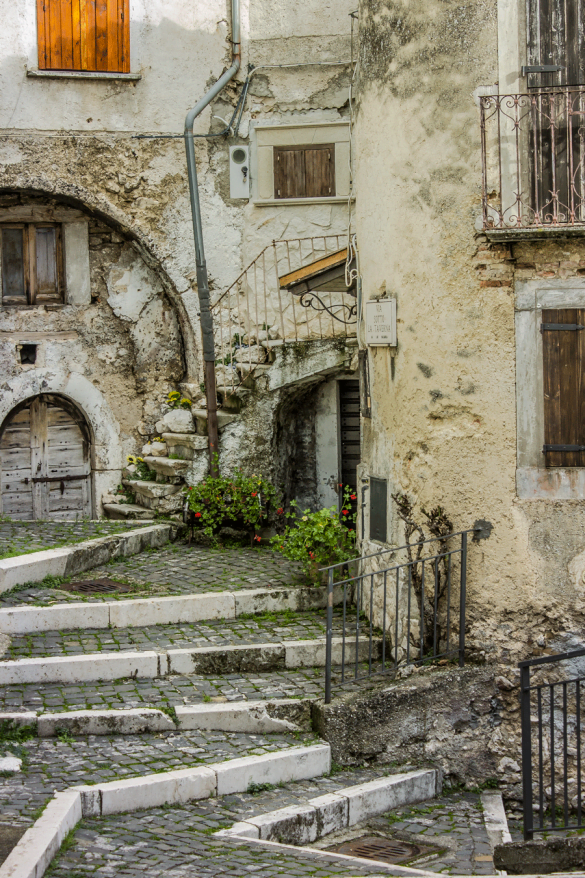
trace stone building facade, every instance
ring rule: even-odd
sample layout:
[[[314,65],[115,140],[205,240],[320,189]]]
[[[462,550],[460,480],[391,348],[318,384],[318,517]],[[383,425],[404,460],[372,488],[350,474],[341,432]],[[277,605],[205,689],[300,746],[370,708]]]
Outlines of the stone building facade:
[[[199,312],[183,133],[185,115],[231,63],[231,6],[224,2],[144,4],[141,0],[103,6],[114,21],[94,21],[95,32],[83,30],[91,3],[51,0],[50,9],[63,17],[44,21],[34,0],[21,6],[4,5],[0,110],[0,225],[3,236],[3,294],[0,329],[3,513],[20,517],[103,515],[102,498],[116,491],[128,456],[155,437],[168,392],[177,389],[202,409]],[[278,13],[265,1],[241,7],[242,65],[239,73],[195,122],[196,150],[212,303],[272,241],[321,238],[320,253],[346,233],[349,189],[348,87],[350,76],[350,4],[279,3]],[[299,418],[298,431],[314,451],[314,436],[322,434],[321,451],[300,462],[307,502],[336,498],[330,486],[338,480],[337,400],[329,385],[352,368],[353,346],[325,351],[318,363],[291,382],[277,369],[259,383],[261,368],[236,395],[224,420],[224,467],[241,462],[279,478],[287,460],[272,464],[271,448],[286,406],[294,413],[305,409],[304,396],[311,397],[311,412]],[[274,150],[332,144],[333,188],[285,199],[274,189]],[[249,349],[258,339],[229,316],[228,353],[233,354],[234,338]],[[275,328],[269,341],[298,342],[298,318],[286,338]],[[229,381],[239,388],[246,372],[230,363]],[[270,364],[278,356],[266,346],[257,365]],[[72,29],[64,10],[82,10]],[[238,145],[246,150],[239,166],[230,156]],[[198,478],[206,471],[200,457],[190,476]],[[295,415],[287,445],[295,451]],[[218,136],[233,119],[227,135]]]
[[[561,632],[582,632],[585,560],[583,457],[582,359],[580,338],[585,296],[581,146],[576,135],[583,83],[581,31],[564,18],[578,5],[503,0],[437,3],[365,0],[360,4],[359,95],[356,121],[358,210],[357,227],[364,299],[397,299],[397,346],[368,347],[372,418],[363,418],[362,479],[376,477],[386,482],[387,542],[403,543],[402,525],[391,493],[405,493],[420,508],[443,507],[458,532],[482,518],[493,525],[491,537],[469,550],[468,635],[476,657],[514,659],[541,651]],[[372,540],[367,499],[362,543],[366,552],[380,548],[380,540]]]

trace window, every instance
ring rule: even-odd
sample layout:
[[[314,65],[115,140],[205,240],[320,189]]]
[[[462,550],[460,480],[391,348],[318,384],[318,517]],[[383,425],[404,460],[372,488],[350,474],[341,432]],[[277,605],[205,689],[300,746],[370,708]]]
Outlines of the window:
[[[39,69],[51,70],[98,71],[125,73],[130,72],[129,31],[129,0],[37,0],[38,51]]]
[[[63,267],[61,233],[61,226],[53,224],[17,223],[0,225],[1,273],[2,305],[17,306],[63,302]]]
[[[370,477],[370,539],[376,541],[385,542],[387,538],[387,505],[388,501],[387,480],[373,477]]]
[[[585,8],[581,0],[528,0],[527,58],[529,67],[539,66],[556,67],[561,69],[528,73],[528,88],[536,88],[580,85],[585,83]]]
[[[584,379],[585,361],[585,309],[551,309],[542,311],[542,324],[544,395],[544,429],[545,435],[544,454],[547,467],[585,467],[585,452],[579,449],[585,448],[585,383]]]
[[[331,197],[335,195],[335,144],[321,144],[308,147],[287,147],[274,149],[274,166],[275,198],[280,199]]]

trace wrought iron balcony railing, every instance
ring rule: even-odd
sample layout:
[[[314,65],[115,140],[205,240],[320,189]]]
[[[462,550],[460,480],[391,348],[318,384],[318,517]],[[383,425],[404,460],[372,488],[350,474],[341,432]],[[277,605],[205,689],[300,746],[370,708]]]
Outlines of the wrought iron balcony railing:
[[[558,87],[527,94],[484,96],[480,98],[482,154],[482,200],[484,229],[577,227],[585,225],[585,88]]]

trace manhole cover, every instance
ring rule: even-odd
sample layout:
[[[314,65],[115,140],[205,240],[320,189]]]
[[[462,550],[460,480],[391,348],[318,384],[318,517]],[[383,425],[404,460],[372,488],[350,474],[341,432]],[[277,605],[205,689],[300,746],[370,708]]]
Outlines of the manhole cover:
[[[366,836],[328,849],[335,852],[357,857],[395,864],[410,860],[435,852],[434,848],[410,843],[395,839],[390,839],[374,836]]]
[[[59,587],[69,592],[89,594],[114,593],[126,593],[132,591],[131,586],[105,578],[101,579],[72,582],[63,584]]]

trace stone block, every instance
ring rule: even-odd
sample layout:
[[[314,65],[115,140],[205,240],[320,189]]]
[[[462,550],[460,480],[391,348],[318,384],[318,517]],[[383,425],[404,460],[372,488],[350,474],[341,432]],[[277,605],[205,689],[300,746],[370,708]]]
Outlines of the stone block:
[[[173,409],[165,414],[162,419],[162,433],[166,432],[175,433],[195,433],[195,427],[191,411],[186,409]]]
[[[508,826],[507,819],[501,792],[497,791],[483,791],[481,795],[481,802],[485,827],[492,850],[499,844],[506,844],[512,841]]]
[[[348,825],[353,825],[362,821],[390,810],[433,798],[437,790],[437,772],[433,770],[421,770],[394,775],[344,789],[341,793],[348,799],[349,807]]]
[[[152,513],[147,509],[141,506],[134,504],[115,504],[103,503],[102,505],[108,519],[113,520],[122,520],[133,519],[152,520]]]
[[[0,662],[0,685],[12,685],[24,683],[41,683],[58,682],[69,683],[91,681],[110,680],[134,676],[152,678],[158,676],[158,655],[153,652],[121,652],[58,657],[43,657]]]
[[[284,646],[277,644],[257,644],[259,645],[207,647],[188,649],[168,650],[169,668],[169,673],[188,674],[224,674],[263,671],[282,670],[285,666],[285,651]]]
[[[200,704],[184,706],[177,706],[176,711],[180,729],[191,729],[214,730],[239,733],[256,734],[285,733],[299,728],[286,719],[281,719],[268,715],[266,702],[260,701],[247,701],[215,704]]]
[[[248,347],[239,349],[235,352],[234,359],[236,363],[251,364],[263,364],[266,360],[266,349],[260,345],[252,345]]]
[[[136,497],[144,497],[150,499],[163,499],[172,496],[181,491],[181,486],[162,484],[156,482],[133,480],[128,482],[129,487],[135,493]]]
[[[81,795],[78,790],[67,790],[62,792],[57,792],[33,826],[28,829],[0,867],[1,878],[40,878],[46,871],[68,833],[75,827],[82,817]]]
[[[318,836],[318,828],[315,809],[309,804],[299,804],[250,818],[248,822],[253,825],[258,827],[260,839],[298,845],[308,844],[316,840]]]
[[[74,735],[138,734],[176,730],[176,725],[168,715],[156,709],[147,709],[135,708],[124,710],[84,710],[40,715],[38,719],[37,733],[39,737],[51,737],[57,735],[57,729],[64,728]]]
[[[329,773],[331,765],[330,748],[328,744],[320,744],[307,747],[291,748],[280,752],[236,759],[211,766],[217,774],[217,796],[246,791],[251,783],[268,783],[275,784],[312,778]]]
[[[142,448],[142,455],[146,457],[146,456],[155,457],[162,457],[166,456],[167,452],[167,447],[165,442],[154,442],[148,443]]]
[[[197,433],[201,435],[207,435],[207,409],[192,409],[192,414],[196,422],[197,428]],[[218,411],[217,415],[218,423],[218,429],[221,429],[236,420],[237,415]]]
[[[256,614],[268,612],[278,612],[288,609],[295,610],[299,608],[300,597],[299,593],[300,589],[291,588],[287,589],[253,589],[234,592],[236,617],[245,614]]]
[[[349,803],[347,798],[343,794],[343,790],[336,793],[330,793],[310,800],[309,804],[315,809],[320,837],[347,827],[349,822]]]
[[[0,632],[8,634],[16,634],[29,633],[40,631],[55,631],[82,628],[107,628],[109,624],[109,609],[107,603],[76,603],[74,604],[59,604],[47,607],[23,607],[9,608],[0,610]]]
[[[216,792],[216,772],[209,767],[198,767],[154,774],[99,785],[102,806],[101,811],[102,816],[134,810],[159,807],[166,804],[180,804],[190,801],[214,796]]]
[[[0,593],[27,582],[37,582],[49,575],[62,577],[65,573],[67,559],[72,549],[68,548],[57,548],[0,560]]]
[[[163,438],[168,447],[169,453],[179,453],[183,454],[189,451],[189,459],[193,456],[193,452],[207,450],[208,446],[208,439],[206,435],[202,435],[185,433],[164,433]]]
[[[233,593],[211,593],[209,594],[150,598],[113,602],[108,605],[110,609],[110,625],[115,628],[138,627],[165,624],[193,623],[201,621],[235,617]]]
[[[29,711],[30,712],[0,712],[0,723],[8,722],[14,727],[37,726],[37,714]]]
[[[189,466],[189,460],[182,460],[170,459],[167,457],[152,457],[146,456],[143,461],[155,472],[163,476],[173,478],[184,475]]]

